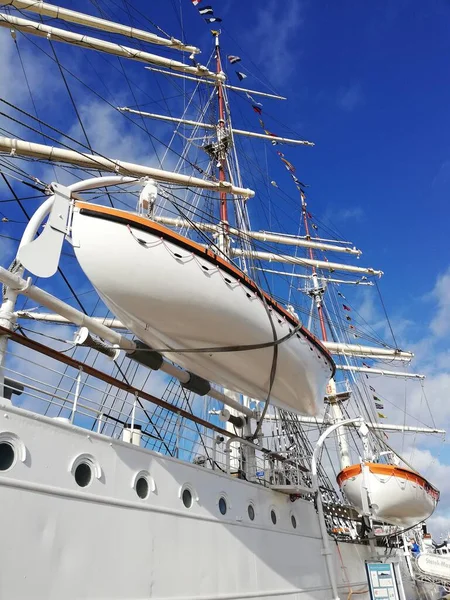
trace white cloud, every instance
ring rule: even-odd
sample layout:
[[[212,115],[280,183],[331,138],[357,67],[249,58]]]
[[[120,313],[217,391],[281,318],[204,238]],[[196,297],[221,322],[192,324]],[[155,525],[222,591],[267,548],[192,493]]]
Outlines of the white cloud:
[[[441,539],[443,540],[447,538],[450,533],[450,512],[443,513],[439,512],[431,517],[427,523],[429,531],[432,533],[434,540],[439,543]]]
[[[361,86],[359,83],[353,83],[345,87],[341,87],[338,93],[337,102],[339,107],[345,111],[351,112],[359,105],[363,102],[363,94]]]
[[[144,139],[145,135],[114,109],[100,100],[93,100],[79,105],[78,109],[85,129],[95,151],[101,155],[130,162],[136,162],[147,163],[152,157],[148,147],[148,139]],[[68,135],[85,143],[85,140],[78,122],[75,122],[69,131]]]
[[[271,0],[261,4],[257,12],[257,20],[252,32],[253,47],[259,49],[259,62],[265,66],[265,70],[270,81],[277,85],[284,83],[298,66],[292,57],[291,47],[297,38],[298,31],[303,24],[302,9],[302,2],[298,0],[292,0],[281,5],[275,0]]]
[[[347,208],[338,212],[336,216],[339,221],[355,220],[360,221],[364,213],[362,208],[358,206],[354,207]]]
[[[446,335],[450,329],[450,269],[438,277],[432,291],[426,299],[435,304],[436,308],[432,308],[434,315],[430,322],[411,327],[409,319],[402,314],[391,315],[391,321],[399,344],[402,348],[413,350],[416,356],[410,370],[416,373],[424,373],[427,377],[423,384],[416,380],[395,379],[381,376],[370,376],[368,383],[376,389],[376,395],[382,398],[384,406],[382,412],[388,416],[389,423],[423,426],[434,426],[447,431],[450,427],[450,361],[450,347]],[[435,515],[430,520],[430,528],[434,535],[446,534],[450,526],[450,454],[441,435],[433,435],[389,433],[388,443],[436,486],[441,490],[441,499]],[[361,303],[357,310],[371,326],[385,339],[391,339],[381,308],[372,301],[375,295],[365,290],[359,292]],[[390,370],[409,370],[394,363],[385,366]],[[408,338],[418,335],[411,344]]]
[[[433,334],[438,337],[446,336],[450,331],[450,267],[444,274],[439,276],[432,292],[432,296],[437,304],[437,308],[436,313],[430,324],[430,328]]]

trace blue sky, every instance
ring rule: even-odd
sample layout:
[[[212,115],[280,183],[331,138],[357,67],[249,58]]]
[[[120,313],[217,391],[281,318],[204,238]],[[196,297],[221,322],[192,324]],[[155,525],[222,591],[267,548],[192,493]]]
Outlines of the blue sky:
[[[448,395],[450,390],[450,347],[447,336],[450,331],[450,258],[447,248],[449,219],[450,167],[450,82],[448,72],[450,53],[450,5],[447,1],[379,0],[375,3],[308,1],[202,1],[199,6],[211,4],[223,19],[222,53],[242,56],[237,70],[247,73],[246,87],[258,89],[274,88],[288,97],[288,101],[263,100],[263,118],[269,130],[315,141],[315,148],[283,148],[301,180],[309,184],[308,208],[318,220],[326,221],[364,252],[359,263],[386,271],[379,286],[401,343],[414,348],[420,369],[428,374],[429,398],[439,426],[450,426]],[[154,160],[143,131],[104,109],[96,97],[74,79],[68,78],[95,150],[127,160]],[[55,66],[46,62],[45,86],[42,78],[44,58],[38,57],[35,47],[20,38],[23,57],[35,95],[39,116],[81,140],[82,136]],[[185,39],[202,47],[204,61],[212,51],[209,29],[189,0],[156,3],[133,1],[133,5],[173,36],[181,37],[179,14],[180,5]],[[108,81],[99,83],[91,66],[100,71],[113,60],[95,57],[89,50],[75,55],[72,50],[56,44],[60,61],[91,86],[95,84],[114,105],[135,103],[120,72],[108,70]],[[434,441],[420,442],[416,458],[436,481],[449,480],[436,528],[450,529],[450,453]],[[0,68],[0,92],[27,110],[31,106],[7,29],[0,31],[0,44],[11,54]],[[163,81],[161,89],[139,63],[127,63],[128,75],[146,91],[135,91],[139,103],[159,101],[169,88]],[[262,162],[268,161],[267,175],[295,197],[295,189],[270,144],[261,149]],[[236,124],[258,132],[258,119],[247,100],[233,96]],[[357,292],[351,300],[362,305],[366,320],[376,325],[383,317],[376,296]],[[284,229],[295,234],[299,214],[286,202],[278,216]],[[270,203],[265,185],[256,178],[261,200],[273,220],[279,197],[273,188]],[[428,422],[421,396],[413,389],[410,412]],[[64,5],[96,14],[92,3],[72,0]],[[403,388],[381,382],[386,396],[402,397]],[[257,227],[268,227],[267,218],[249,204]],[[0,224],[1,232],[19,236],[22,225]],[[0,209],[17,220],[23,220],[15,206],[1,204]],[[2,265],[9,262],[13,246],[3,244]],[[253,186],[251,164],[244,171],[244,185]],[[151,124],[161,139],[167,136],[167,127]],[[116,10],[121,21],[128,21],[124,10]],[[53,290],[64,294],[64,284],[54,285]],[[231,67],[229,74],[231,83],[238,83]],[[115,4],[105,2],[112,17]],[[176,114],[178,98],[170,106]],[[145,26],[141,17],[133,25]],[[161,103],[147,107],[163,109]],[[37,44],[45,49],[45,40]],[[57,110],[64,100],[64,110]]]

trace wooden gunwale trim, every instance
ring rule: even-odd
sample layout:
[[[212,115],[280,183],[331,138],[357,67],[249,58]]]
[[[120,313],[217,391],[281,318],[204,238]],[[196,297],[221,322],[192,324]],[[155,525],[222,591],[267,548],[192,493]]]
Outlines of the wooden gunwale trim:
[[[99,218],[129,225],[147,232],[160,235],[161,237],[179,245],[214,264],[219,266],[234,276],[248,288],[260,297],[263,295],[268,304],[284,317],[296,328],[300,323],[268,294],[260,289],[253,280],[248,277],[234,265],[212,251],[158,223],[151,220],[126,211],[80,201],[76,201],[75,205],[83,215]],[[299,332],[305,336],[322,354],[329,362],[333,370],[331,377],[333,377],[336,369],[332,356],[318,338],[302,325]]]
[[[376,475],[394,477],[414,482],[418,484],[437,500],[439,499],[440,492],[423,477],[419,474],[405,468],[394,465],[367,462],[365,463],[369,468],[370,472]],[[337,480],[339,487],[347,480],[362,473],[362,468],[361,464],[355,464],[345,468],[337,475]]]

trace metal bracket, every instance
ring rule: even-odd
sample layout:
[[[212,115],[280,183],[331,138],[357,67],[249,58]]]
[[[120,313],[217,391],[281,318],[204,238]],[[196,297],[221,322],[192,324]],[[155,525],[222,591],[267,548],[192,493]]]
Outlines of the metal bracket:
[[[18,258],[20,262],[25,268],[36,276],[45,277],[51,277],[57,270],[61,254],[63,242],[68,231],[68,225],[70,212],[71,194],[69,189],[59,184],[53,184],[53,201],[46,224],[42,233],[32,241],[19,248],[18,254]]]

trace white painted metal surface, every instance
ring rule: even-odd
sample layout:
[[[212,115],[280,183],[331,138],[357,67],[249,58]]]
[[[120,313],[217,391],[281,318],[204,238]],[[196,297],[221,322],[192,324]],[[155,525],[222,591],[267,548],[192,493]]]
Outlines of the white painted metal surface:
[[[342,246],[334,244],[326,244],[300,236],[278,234],[262,231],[247,231],[238,229],[233,227],[229,227],[229,235],[236,235],[245,239],[254,239],[266,242],[271,242],[334,252],[346,253],[359,256],[363,253],[354,247]],[[175,227],[193,229],[216,232],[219,231],[219,226],[215,224],[197,221],[190,221],[179,217],[155,216],[153,218],[156,222],[161,223]],[[281,273],[286,275],[286,271]]]
[[[336,365],[337,370],[350,371],[374,375],[380,375],[393,377],[406,378],[421,379],[425,379],[425,375],[408,372],[393,371],[389,370],[367,367],[362,367],[350,365]]]
[[[403,527],[410,527],[430,517],[436,508],[437,502],[433,495],[417,482],[392,475],[373,474],[367,467],[366,472],[369,494],[369,498],[374,517],[384,522]],[[342,482],[341,487],[351,504],[362,510],[363,472]]]
[[[361,356],[368,357],[375,356],[387,359],[393,359],[397,358],[398,360],[409,361],[414,357],[414,353],[388,348],[383,348],[372,346],[334,342],[330,341],[327,341],[323,343],[329,351],[334,354],[352,356]]]
[[[157,120],[162,120],[168,122],[174,122],[179,124],[183,124],[201,128],[214,130],[218,127],[213,124],[198,122],[190,120],[141,111],[140,111],[126,107],[118,107],[118,110]],[[278,142],[294,145],[299,145],[314,146],[314,143],[308,141],[281,137],[274,135],[265,134],[232,128],[230,131],[233,134],[262,139],[266,139]]]
[[[57,6],[42,1],[26,0],[0,0],[0,5],[12,6],[18,9],[34,12],[48,17],[55,18],[100,30],[122,35],[135,39],[184,51],[196,54],[201,52],[198,48],[194,46],[185,45],[180,41],[173,38],[163,38],[147,31],[124,25],[107,20]]]
[[[134,175],[141,177],[150,177],[158,181],[164,181],[218,192],[223,191],[229,194],[237,195],[247,198],[254,197],[254,191],[244,188],[235,187],[229,182],[215,182],[146,166],[113,159],[91,154],[83,154],[79,152],[21,140],[0,136],[0,151],[6,151],[13,155],[31,157],[57,162],[61,162],[94,169],[113,172],[117,174]]]
[[[259,91],[257,90],[253,90],[227,84],[223,84],[223,87],[235,91],[245,93],[249,93],[263,97],[265,97],[282,100],[286,100],[287,98],[277,95]],[[144,67],[146,69],[163,74],[195,81],[202,83],[214,85],[214,82],[206,79],[200,79],[186,75],[169,71],[167,71],[153,67]]]
[[[75,208],[73,219],[73,236],[75,253],[82,268],[109,308],[125,325],[147,344],[157,349],[174,348],[185,349],[219,347],[265,343],[274,339],[267,307],[261,299],[229,273],[173,243],[162,239],[156,234],[136,230],[133,234],[127,225],[83,215]],[[276,374],[271,395],[271,403],[311,415],[316,413],[332,371],[331,364],[324,354],[300,332],[279,346]],[[273,356],[273,347],[241,352],[201,353],[166,353],[168,357],[200,376],[260,400],[267,399]],[[287,319],[273,310],[269,312],[276,330],[277,339],[286,336],[293,327]]]
[[[231,256],[255,258],[270,262],[277,262],[289,264],[295,264],[307,267],[315,267],[315,268],[333,272],[337,270],[346,272],[363,274],[382,277],[383,272],[372,268],[358,267],[352,265],[337,263],[314,259],[313,260],[301,257],[287,255],[283,255],[271,252],[255,251],[249,251],[238,248],[231,248]]]
[[[180,600],[230,600],[246,598],[329,600],[331,591],[326,571],[319,528],[313,503],[302,500],[291,502],[287,495],[147,450],[59,421],[16,408],[1,400],[0,433],[18,436],[12,439],[24,450],[11,468],[0,475],[0,524],[3,537],[9,541],[0,546],[2,573],[0,579],[0,597],[12,600],[39,598],[50,600],[87,600],[103,598],[122,600],[145,598]],[[346,600],[350,589],[367,590],[363,561],[369,558],[368,547],[360,544],[332,543],[331,548],[340,598]],[[74,480],[73,467],[84,457],[88,457],[95,471],[88,487],[80,488]],[[137,496],[135,485],[139,473],[149,479],[149,495],[144,500]],[[184,506],[180,495],[186,486],[192,491],[194,501],[191,509]],[[227,515],[220,515],[217,503],[222,495],[227,501]],[[250,521],[247,510],[250,503],[254,506],[255,520]],[[270,513],[272,509],[277,513],[277,524],[272,523]],[[359,593],[360,600],[368,600],[368,593]],[[292,527],[291,515],[296,517],[297,528]]]
[[[219,74],[210,71],[205,67],[200,65],[196,66],[190,66],[181,62],[144,51],[89,36],[84,35],[21,18],[15,17],[4,13],[0,13],[0,27],[12,27],[17,30],[28,34],[32,34],[39,37],[50,38],[54,41],[62,42],[83,47],[87,49],[94,50],[146,63],[165,67],[173,70],[209,78],[215,81],[224,80],[225,76],[223,73]]]
[[[420,570],[427,575],[434,577],[439,577],[450,581],[450,556],[447,555],[431,554],[424,553],[419,555],[416,562],[417,565]]]

